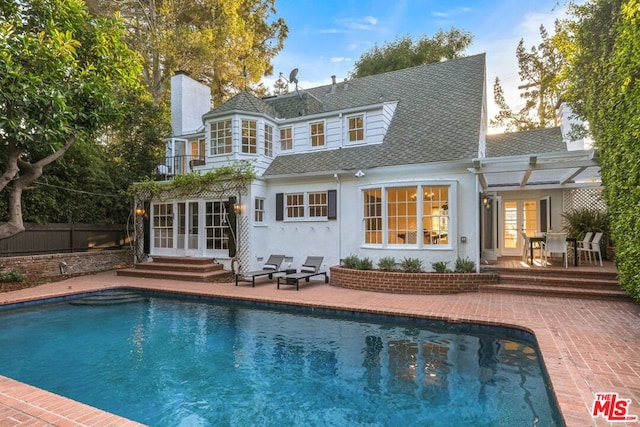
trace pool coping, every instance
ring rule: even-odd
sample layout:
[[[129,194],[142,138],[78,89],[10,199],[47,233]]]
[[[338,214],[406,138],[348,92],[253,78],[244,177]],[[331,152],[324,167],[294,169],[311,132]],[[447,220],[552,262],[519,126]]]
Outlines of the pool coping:
[[[520,329],[533,335],[536,340],[564,421],[569,426],[610,425],[603,417],[591,418],[591,408],[595,392],[618,392],[622,398],[632,399],[631,414],[639,414],[640,386],[640,364],[630,361],[628,366],[610,364],[609,369],[618,369],[616,377],[603,382],[602,361],[592,358],[595,364],[585,369],[591,347],[595,350],[609,344],[616,334],[607,335],[606,325],[595,325],[592,318],[577,319],[576,327],[594,326],[592,341],[586,351],[578,349],[583,336],[569,337],[572,343],[567,343],[567,332],[563,325],[563,313],[577,316],[584,310],[597,315],[606,310],[612,315],[621,311],[631,314],[626,331],[630,336],[629,345],[632,352],[637,352],[640,347],[640,308],[636,303],[624,302],[577,300],[558,298],[486,294],[434,296],[393,295],[343,289],[317,282],[303,285],[299,290],[276,290],[274,282],[261,282],[254,288],[227,284],[195,283],[172,280],[157,280],[116,276],[114,271],[95,275],[78,277],[26,290],[0,293],[0,305],[19,303],[29,304],[38,299],[57,298],[104,290],[125,288],[146,290],[152,292],[168,292],[196,296],[210,296],[228,299],[292,305],[388,315],[415,317],[453,322],[465,322]],[[117,421],[92,420],[85,415],[72,418],[56,412],[56,405],[41,404],[42,399],[32,400],[31,395],[43,393],[54,401],[60,397],[60,407],[67,407],[69,399],[49,393],[4,377],[0,377],[0,417],[3,417],[3,406],[43,421],[44,425],[56,416],[68,423],[55,425],[142,425],[122,418]],[[78,403],[85,412],[101,411]],[[103,417],[116,416],[105,412]],[[43,412],[52,416],[43,417]]]

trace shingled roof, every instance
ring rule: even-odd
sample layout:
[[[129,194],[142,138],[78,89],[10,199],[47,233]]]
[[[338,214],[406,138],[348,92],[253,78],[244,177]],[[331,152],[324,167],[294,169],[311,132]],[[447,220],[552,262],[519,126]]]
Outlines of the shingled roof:
[[[398,102],[393,119],[382,144],[354,147],[277,156],[266,171],[265,176],[288,174],[318,173],[326,171],[364,169],[376,167],[472,159],[478,155],[478,147],[481,130],[485,80],[485,54],[480,54],[463,58],[409,68],[304,90],[321,103],[321,112],[339,111],[347,108],[391,102]],[[300,108],[282,108],[283,99],[295,100],[298,95],[294,93],[283,97],[266,98],[262,101],[273,106],[278,116],[291,117],[300,115]]]
[[[499,134],[487,135],[486,146],[486,157],[499,157],[508,156],[529,155],[537,153],[550,153],[567,151],[567,147],[563,139],[561,131],[559,127],[539,129]]]
[[[272,106],[253,95],[245,91],[243,91],[235,95],[227,101],[220,105],[220,106],[205,114],[203,118],[208,118],[233,112],[239,111],[249,113],[258,113],[272,117],[276,117],[276,113]]]

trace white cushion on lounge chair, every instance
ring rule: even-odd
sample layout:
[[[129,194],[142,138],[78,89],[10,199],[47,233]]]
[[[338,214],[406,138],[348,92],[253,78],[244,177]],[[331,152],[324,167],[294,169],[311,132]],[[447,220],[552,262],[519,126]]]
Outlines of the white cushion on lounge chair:
[[[303,265],[300,270],[302,272],[307,272],[314,273],[316,272],[316,268],[313,266],[307,266]]]
[[[278,266],[274,264],[265,264],[263,268],[263,269],[268,270],[277,270]]]

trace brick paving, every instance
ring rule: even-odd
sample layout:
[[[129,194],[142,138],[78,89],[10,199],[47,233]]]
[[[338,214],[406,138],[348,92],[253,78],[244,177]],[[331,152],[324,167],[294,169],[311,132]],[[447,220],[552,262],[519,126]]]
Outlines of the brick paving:
[[[601,416],[594,418],[590,414],[596,392],[617,392],[621,398],[630,399],[629,414],[640,416],[640,311],[640,305],[629,301],[606,301],[522,295],[472,293],[452,295],[403,295],[358,291],[335,287],[320,280],[301,284],[299,292],[293,287],[276,288],[275,280],[258,280],[255,287],[243,284],[236,287],[233,283],[196,283],[173,280],[159,280],[118,276],[112,271],[89,276],[77,277],[32,288],[0,294],[0,304],[5,304],[120,287],[129,287],[259,301],[434,318],[457,322],[464,321],[517,327],[532,332],[536,338],[564,419],[568,426],[640,425],[640,423],[609,423]],[[138,424],[0,376],[0,426],[134,426]]]

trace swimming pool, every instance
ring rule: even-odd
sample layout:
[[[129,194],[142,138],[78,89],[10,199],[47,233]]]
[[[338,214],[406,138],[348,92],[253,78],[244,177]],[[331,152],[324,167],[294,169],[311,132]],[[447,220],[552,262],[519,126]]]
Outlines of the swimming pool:
[[[202,301],[167,298],[167,294],[150,294],[143,301],[105,306],[54,304],[2,312],[0,316],[0,374],[22,381],[149,425],[157,426],[196,425],[350,425],[359,426],[432,425],[437,426],[562,425],[531,335],[510,329],[403,318],[315,310],[311,312],[286,306],[264,308],[256,304],[232,304],[217,300]]]

